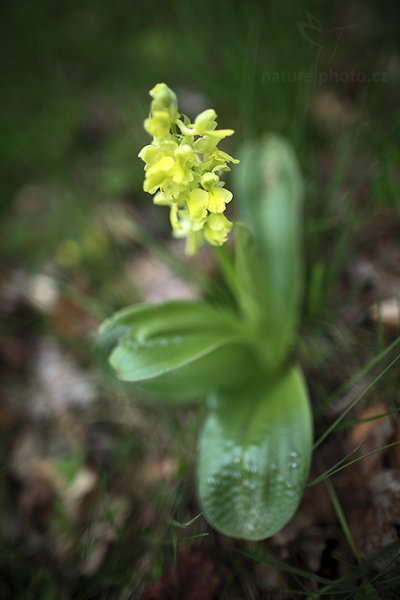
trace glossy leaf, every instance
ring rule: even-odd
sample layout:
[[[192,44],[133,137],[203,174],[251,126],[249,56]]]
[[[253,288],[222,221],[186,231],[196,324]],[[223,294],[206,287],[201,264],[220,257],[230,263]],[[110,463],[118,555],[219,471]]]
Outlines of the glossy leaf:
[[[193,301],[178,300],[157,304],[151,304],[145,303],[132,305],[116,312],[113,316],[103,322],[99,329],[100,337],[109,336],[115,330],[124,332],[133,331],[139,339],[145,340],[155,336],[167,335],[173,333],[179,334],[180,332],[187,331],[201,330],[205,327],[212,327],[222,331],[229,331],[240,324],[235,315],[229,310],[216,307],[201,301]]]
[[[265,338],[270,350],[270,366],[278,367],[287,356],[295,339],[301,299],[302,285],[301,233],[303,184],[295,156],[289,144],[283,139],[277,136],[271,136],[259,143],[251,144],[241,152],[241,163],[236,170],[236,187],[242,201],[243,215],[254,234],[263,262],[263,279],[261,292],[264,298],[264,330]]]
[[[216,388],[224,388],[236,385],[247,377],[248,366],[253,362],[250,358],[251,352],[247,337],[239,320],[230,311],[223,311],[201,302],[180,302],[176,301],[159,305],[141,305],[118,313],[101,327],[101,335],[110,335],[113,330],[123,334],[111,355],[110,362],[121,380],[135,383],[137,387],[156,393],[179,398],[201,396]]]
[[[273,381],[255,381],[249,386],[233,391],[217,394],[201,435],[199,446],[198,483],[200,502],[206,517],[215,528],[228,535],[240,538],[256,540],[271,536],[284,526],[293,515],[301,499],[309,468],[312,440],[312,420],[306,388],[299,369],[294,368]]]

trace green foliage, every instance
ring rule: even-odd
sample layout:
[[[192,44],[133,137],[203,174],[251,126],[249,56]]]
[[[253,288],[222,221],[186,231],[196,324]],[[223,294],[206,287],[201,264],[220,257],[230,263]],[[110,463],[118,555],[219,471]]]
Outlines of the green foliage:
[[[142,305],[124,310],[103,325],[102,333],[110,335],[113,329],[119,334],[124,326],[127,332],[120,339],[118,346],[111,354],[110,361],[121,380],[135,382],[143,389],[171,397],[180,398],[198,397],[220,387],[231,387],[243,381],[250,369],[251,357],[246,332],[241,323],[232,315],[200,302],[171,302],[160,305]]]
[[[265,376],[229,393],[218,393],[213,399],[213,407],[207,419],[200,438],[198,479],[200,500],[206,517],[221,531],[231,536],[256,540],[273,535],[291,518],[299,503],[308,471],[312,438],[311,416],[306,389],[299,370],[294,368],[274,379]]]
[[[258,247],[253,236],[248,228],[243,223],[235,223],[235,272],[237,284],[237,292],[240,309],[241,309],[246,320],[252,325],[255,330],[259,328],[266,331],[266,321],[265,300],[268,294],[268,289],[265,274],[264,264]]]
[[[266,140],[248,147],[243,153],[243,161],[238,169],[237,188],[249,226],[235,224],[235,261],[233,266],[228,255],[221,257],[225,276],[237,303],[238,314],[225,307],[215,307],[205,302],[174,301],[155,306],[143,304],[124,309],[105,322],[99,334],[113,349],[109,361],[121,380],[134,383],[138,388],[175,400],[208,396],[210,411],[200,438],[198,474],[198,489],[205,516],[217,529],[231,536],[249,539],[260,539],[274,534],[291,518],[301,498],[309,466],[312,441],[312,424],[307,392],[299,368],[289,364],[288,358],[295,341],[301,295],[302,264],[300,251],[302,183],[295,157],[287,141],[271,135]]]
[[[270,356],[269,360],[272,367],[278,366],[284,359],[294,342],[299,312],[302,288],[301,230],[303,185],[296,159],[290,145],[283,139],[277,136],[270,136],[263,141],[249,146],[241,153],[242,166],[236,170],[236,183],[242,202],[243,212],[252,230],[263,261],[262,285],[267,292],[263,297],[263,319],[260,325],[269,339]]]

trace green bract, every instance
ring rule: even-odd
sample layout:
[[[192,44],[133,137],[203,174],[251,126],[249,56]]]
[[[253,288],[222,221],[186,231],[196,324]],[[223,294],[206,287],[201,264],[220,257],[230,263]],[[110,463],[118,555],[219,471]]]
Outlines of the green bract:
[[[144,191],[155,194],[154,203],[170,207],[170,219],[174,237],[187,237],[186,254],[194,255],[204,239],[212,245],[219,246],[225,244],[233,224],[222,214],[232,198],[232,193],[225,189],[220,175],[229,169],[228,162],[239,162],[217,148],[218,143],[224,138],[233,134],[234,130],[217,130],[216,111],[209,109],[198,115],[193,123],[184,115],[178,115],[176,95],[163,83],[159,83],[149,92],[153,99],[149,118],[145,120],[145,129],[153,138],[151,144],[144,147],[138,155],[145,163],[145,174]]]
[[[312,443],[312,417],[304,379],[293,358],[297,334],[302,288],[301,232],[302,216],[302,180],[293,151],[284,139],[272,136],[243,149],[235,181],[244,222],[235,224],[233,264],[224,262],[228,282],[236,302],[236,310],[202,301],[175,301],[158,305],[140,304],[120,311],[103,324],[100,331],[103,341],[111,350],[110,361],[119,378],[168,401],[206,398],[209,413],[199,438],[198,483],[199,500],[205,516],[214,527],[227,535],[255,540],[273,535],[292,517],[301,499],[309,467]],[[171,223],[176,235],[187,235],[189,253],[194,253],[203,238],[213,245],[223,245],[232,225],[224,215],[225,205],[233,198],[218,177],[233,159],[217,148],[218,141],[233,131],[216,129],[216,113],[212,110],[204,111],[192,122],[178,114],[175,94],[164,84],[158,84],[151,92],[153,99],[151,113],[144,126],[153,136],[152,144],[143,148],[140,155],[146,164],[145,190],[156,194],[154,202],[170,207]]]

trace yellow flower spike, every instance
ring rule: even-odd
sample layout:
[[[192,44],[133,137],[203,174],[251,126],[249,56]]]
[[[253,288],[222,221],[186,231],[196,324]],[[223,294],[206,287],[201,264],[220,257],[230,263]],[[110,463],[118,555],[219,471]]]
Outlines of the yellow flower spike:
[[[153,137],[152,142],[141,150],[139,157],[145,162],[145,173],[144,190],[155,195],[154,204],[170,207],[170,219],[174,237],[187,239],[185,253],[192,255],[196,253],[204,240],[213,245],[218,246],[226,242],[232,223],[223,215],[227,204],[233,198],[232,193],[224,188],[224,183],[220,181],[220,173],[229,170],[228,162],[239,162],[217,147],[222,139],[233,134],[233,129],[217,130],[217,113],[212,109],[205,110],[196,117],[193,124],[186,115],[179,115],[176,97],[173,91],[161,82],[151,90],[150,94],[153,98],[149,118],[145,120],[145,128]]]

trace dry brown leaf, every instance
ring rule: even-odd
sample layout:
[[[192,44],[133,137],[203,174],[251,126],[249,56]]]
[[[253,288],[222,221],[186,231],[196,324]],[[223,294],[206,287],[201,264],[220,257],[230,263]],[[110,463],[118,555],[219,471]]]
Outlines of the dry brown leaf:
[[[372,420],[357,424],[349,433],[349,445],[355,447],[362,443],[372,436],[377,429],[381,430],[381,437],[385,437],[385,439],[389,437],[392,430],[392,426],[387,416],[376,419],[372,418],[376,416],[383,414],[387,412],[386,406],[382,403],[369,407],[363,411],[359,418],[361,420],[374,419]]]
[[[354,117],[351,107],[333,91],[327,89],[323,89],[315,97],[312,107],[312,115],[317,124],[325,131],[329,133],[337,133],[338,130],[342,130],[350,125]]]
[[[211,556],[211,551],[205,547],[193,547],[187,552],[178,558],[177,565],[169,570],[160,581],[150,586],[143,596],[143,600],[173,600],[176,598],[181,598],[187,600],[212,600],[218,598],[218,592],[229,575],[227,569],[218,562],[215,558]]]
[[[139,479],[144,487],[152,486],[158,482],[171,480],[177,471],[177,461],[171,457],[151,457],[142,464],[139,475]]]
[[[30,410],[34,416],[39,417],[59,416],[67,410],[78,406],[85,407],[91,404],[96,399],[96,389],[89,374],[80,369],[73,357],[63,352],[59,346],[51,338],[45,338],[40,341],[37,353],[34,362],[36,390],[31,394]]]
[[[382,323],[383,327],[388,331],[400,331],[400,300],[396,298],[389,298],[373,305],[370,310],[371,319],[376,323]]]
[[[353,458],[357,457],[385,446],[389,441],[394,432],[393,425],[389,417],[386,416],[381,418],[368,421],[357,424],[349,433],[347,437],[348,443],[348,447],[350,451],[362,444]],[[377,452],[361,460],[357,463],[349,468],[351,476],[361,481],[367,474],[370,478],[381,466],[386,452],[384,451]],[[369,419],[380,414],[387,412],[387,408],[383,403],[379,403],[364,410],[359,417],[362,420]]]
[[[63,495],[64,502],[67,510],[73,519],[78,520],[87,515],[90,511],[97,499],[98,493],[98,476],[94,471],[88,468],[84,468],[79,471],[69,487],[65,491]]]

